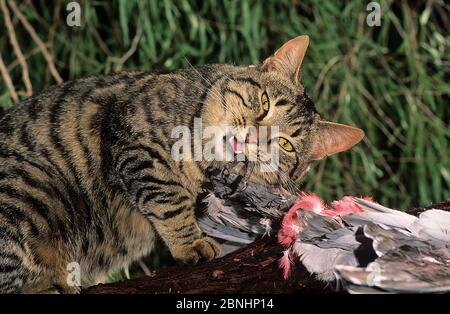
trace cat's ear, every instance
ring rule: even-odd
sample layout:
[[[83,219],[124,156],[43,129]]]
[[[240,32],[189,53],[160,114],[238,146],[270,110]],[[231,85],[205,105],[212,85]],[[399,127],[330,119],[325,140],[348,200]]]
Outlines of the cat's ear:
[[[301,69],[302,63],[308,47],[309,43],[309,37],[306,35],[302,35],[288,41],[280,48],[276,51],[274,55],[265,60],[263,64],[263,71],[276,71],[283,74],[287,76],[291,79],[296,83],[300,83]]]
[[[344,151],[349,149],[360,141],[364,136],[364,131],[358,128],[346,125],[325,121],[320,121],[317,133],[314,138],[312,152],[312,160],[319,160],[330,155]]]

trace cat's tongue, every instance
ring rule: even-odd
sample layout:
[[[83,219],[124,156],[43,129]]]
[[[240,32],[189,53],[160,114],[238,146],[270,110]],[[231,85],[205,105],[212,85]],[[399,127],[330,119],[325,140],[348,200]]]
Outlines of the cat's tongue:
[[[238,140],[235,136],[232,136],[229,141],[230,141],[231,146],[234,153],[239,154],[243,153],[244,147],[243,143]]]

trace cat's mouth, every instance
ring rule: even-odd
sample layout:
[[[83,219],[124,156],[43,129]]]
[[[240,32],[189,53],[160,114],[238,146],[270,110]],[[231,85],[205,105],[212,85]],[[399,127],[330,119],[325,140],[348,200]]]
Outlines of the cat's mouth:
[[[243,134],[237,134],[233,132],[223,136],[223,143],[228,155],[230,152],[233,159],[228,161],[226,168],[230,170],[234,169],[238,173],[243,177],[244,181],[252,182],[258,184],[263,185],[270,189],[277,190],[282,194],[287,195],[293,195],[289,191],[290,187],[284,186],[282,176],[283,176],[278,168],[272,164],[270,159],[265,160],[261,158],[259,149],[257,136],[253,136],[249,133]],[[237,165],[241,165],[239,167],[235,168]]]
[[[233,154],[240,154],[244,153],[245,147],[245,142],[239,140],[236,136],[232,136],[229,141],[230,144],[233,152],[235,153]]]
[[[241,154],[248,154],[249,149],[251,145],[257,145],[257,141],[251,139],[251,136],[247,134],[245,138],[246,139],[241,139],[237,136],[235,135],[231,136],[228,142],[229,143],[233,153],[236,155]]]

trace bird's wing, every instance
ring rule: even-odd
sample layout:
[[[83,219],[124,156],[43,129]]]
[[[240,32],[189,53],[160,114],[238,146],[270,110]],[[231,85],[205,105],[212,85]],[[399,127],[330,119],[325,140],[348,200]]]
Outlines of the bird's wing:
[[[388,208],[376,203],[372,202],[359,198],[353,198],[354,201],[361,207],[362,211],[358,213],[353,213],[346,216],[342,218],[349,223],[353,225],[363,225],[368,222],[372,222],[378,224],[382,224],[386,226],[391,227],[399,228],[404,230],[408,230],[418,219],[418,218],[412,215],[396,210]]]
[[[341,264],[335,267],[336,271],[340,279],[341,279],[352,287],[357,286],[375,288],[386,292],[415,293],[450,292],[450,277],[449,272],[450,266],[450,262],[440,259],[439,256],[430,252],[425,253],[416,249],[405,246],[393,251],[387,253],[366,267],[358,267]]]
[[[438,241],[442,241],[446,243],[450,243],[450,212],[445,211],[436,209],[432,209],[421,213],[418,220],[414,222],[410,228],[411,232],[420,238]]]
[[[203,216],[199,221],[200,228],[206,233],[210,236],[220,239],[236,243],[247,244],[252,243],[256,239],[256,235],[251,233],[243,232],[236,228],[228,226],[226,223],[220,222],[208,216]]]
[[[334,270],[335,266],[340,264],[351,265],[359,265],[354,251],[362,244],[355,239],[356,228],[345,228],[341,222],[331,217],[325,217],[310,211],[298,211],[297,215],[301,230],[298,238],[292,246],[291,251],[294,256],[297,256],[309,272],[314,273],[319,280],[330,281],[337,279]]]
[[[203,200],[207,205],[207,209],[202,214],[198,220],[201,228],[205,232],[211,236],[222,239],[240,243],[252,243],[258,234],[263,234],[265,230],[264,226],[259,223],[261,217],[256,215],[249,215],[238,206],[232,206],[226,205],[222,200],[217,198],[214,194],[210,194]]]
[[[377,289],[381,291],[394,292],[413,292],[417,293],[446,292],[450,292],[450,245],[440,240],[418,237],[412,232],[403,232],[405,230],[369,223],[364,226],[364,234],[374,241],[372,245],[378,257],[365,267],[355,267],[344,263],[336,266],[336,271],[340,279],[349,284],[349,292],[358,292],[357,286]],[[446,220],[444,224],[450,221]]]
[[[322,248],[313,243],[309,243],[300,241],[296,241],[292,247],[292,251],[299,259],[305,267],[310,273],[315,274],[317,279],[325,281],[332,281],[336,279],[335,268],[336,266],[341,264],[348,265],[358,265],[355,256],[352,251],[336,248]]]

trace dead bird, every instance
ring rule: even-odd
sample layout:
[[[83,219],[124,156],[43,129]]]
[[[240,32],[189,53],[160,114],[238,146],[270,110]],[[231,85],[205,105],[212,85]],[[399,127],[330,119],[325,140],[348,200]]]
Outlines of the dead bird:
[[[356,293],[393,292],[450,292],[450,212],[439,210],[427,210],[418,217],[399,211],[387,208],[368,199],[345,197],[339,201],[334,201],[330,208],[316,194],[306,194],[294,195],[248,181],[242,176],[232,173],[227,170],[212,174],[212,181],[205,199],[206,209],[200,214],[199,223],[205,233],[222,241],[225,254],[254,241],[258,236],[279,234],[280,250],[283,254],[280,263],[286,278],[296,261],[301,261],[308,271],[316,275],[318,279],[331,282],[338,280],[348,292]]]
[[[302,194],[284,217],[279,235],[279,241],[286,249],[280,263],[286,278],[295,260],[301,261],[308,271],[325,281],[339,280],[349,292],[356,293],[394,292],[411,293],[450,292],[450,212],[434,209],[425,211],[418,217],[382,206],[368,199],[345,197],[339,201],[333,201],[331,209],[315,194]]]

